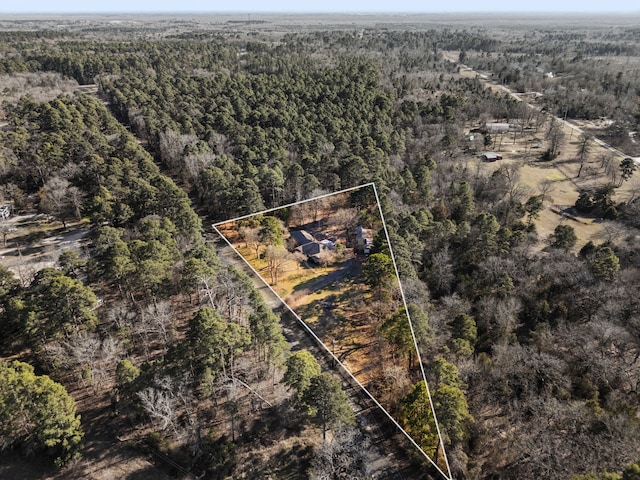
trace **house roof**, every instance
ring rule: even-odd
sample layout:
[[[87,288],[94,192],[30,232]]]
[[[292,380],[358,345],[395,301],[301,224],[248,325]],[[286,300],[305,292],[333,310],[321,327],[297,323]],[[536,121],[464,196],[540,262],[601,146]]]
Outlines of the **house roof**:
[[[373,234],[373,230],[371,229],[363,228],[362,226],[358,226],[356,230],[357,237],[358,236],[372,236]]]
[[[482,157],[486,159],[502,159],[502,155],[494,152],[486,152],[482,154]]]
[[[289,232],[292,239],[296,242],[297,246],[302,246],[315,241],[315,237],[305,230],[293,230]]]
[[[316,255],[320,253],[323,248],[322,249],[323,246],[318,242],[311,242],[296,248],[304,254],[308,256]]]

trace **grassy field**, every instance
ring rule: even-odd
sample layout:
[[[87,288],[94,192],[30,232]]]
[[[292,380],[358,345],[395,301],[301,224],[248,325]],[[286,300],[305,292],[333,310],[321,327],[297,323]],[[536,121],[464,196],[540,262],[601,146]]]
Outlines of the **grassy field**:
[[[540,156],[547,147],[547,142],[543,139],[541,148],[527,151],[525,144],[528,137],[518,138],[516,143],[503,143],[501,151],[504,160],[492,163],[484,163],[479,159],[475,160],[480,173],[489,175],[502,166],[511,164],[520,166],[518,182],[523,188],[522,203],[530,196],[543,194],[542,186],[546,180],[551,186],[544,196],[544,208],[535,222],[536,228],[540,241],[537,248],[542,250],[546,245],[556,226],[563,224],[571,225],[575,230],[578,240],[574,249],[576,252],[588,241],[600,242],[607,233],[607,223],[601,222],[599,218],[581,216],[572,211],[570,215],[565,211],[575,204],[581,190],[594,188],[612,182],[602,165],[602,156],[611,154],[606,148],[593,142],[588,157],[579,176],[580,164],[577,155],[580,137],[568,127],[564,126],[566,141],[559,156],[552,161],[541,161]],[[632,180],[615,189],[614,202],[625,202],[638,186],[638,179]],[[612,161],[613,168],[617,169],[622,157],[614,157]],[[544,137],[539,134],[538,138]]]

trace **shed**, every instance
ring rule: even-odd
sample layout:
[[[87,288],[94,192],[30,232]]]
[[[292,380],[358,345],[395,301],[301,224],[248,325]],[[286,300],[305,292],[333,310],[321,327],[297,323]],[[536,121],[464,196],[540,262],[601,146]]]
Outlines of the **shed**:
[[[481,157],[483,161],[488,162],[494,162],[498,160],[502,160],[503,156],[499,154],[494,152],[484,152]]]

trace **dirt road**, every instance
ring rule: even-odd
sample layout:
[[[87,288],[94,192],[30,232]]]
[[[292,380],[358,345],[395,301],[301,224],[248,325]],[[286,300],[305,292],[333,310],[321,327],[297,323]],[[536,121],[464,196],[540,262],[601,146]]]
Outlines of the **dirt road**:
[[[455,53],[451,52],[443,52],[443,57],[450,62],[456,64],[460,67],[460,75],[467,77],[476,77],[488,88],[505,93],[517,101],[522,102],[531,108],[537,111],[542,109],[538,106],[530,103],[524,100],[521,95],[515,92],[505,85],[496,83],[485,74],[479,72],[464,64],[458,62]],[[622,158],[626,158],[630,156],[610,145],[597,137],[593,136],[593,141],[601,147]],[[570,129],[579,134],[585,133],[581,128],[573,124],[561,116],[547,115],[552,116],[557,120],[566,128]],[[640,157],[634,158],[632,157],[637,165],[640,166]]]

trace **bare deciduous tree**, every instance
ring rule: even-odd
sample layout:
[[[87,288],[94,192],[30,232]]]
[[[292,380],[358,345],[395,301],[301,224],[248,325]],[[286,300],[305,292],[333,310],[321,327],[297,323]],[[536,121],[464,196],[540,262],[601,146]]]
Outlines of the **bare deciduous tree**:
[[[68,214],[68,210],[73,198],[79,203],[79,191],[76,187],[71,187],[69,181],[59,176],[54,176],[46,181],[43,187],[39,193],[40,199],[40,207],[43,212],[54,216],[63,223],[63,227],[66,228],[66,222]]]
[[[592,140],[591,136],[586,134],[582,134],[579,139],[577,155],[580,164],[578,172],[576,177],[580,177],[585,163],[588,159],[591,151],[592,144]]]
[[[554,159],[560,154],[560,150],[564,144],[564,141],[566,136],[563,130],[561,122],[554,118],[550,122],[548,129],[546,133],[546,138],[549,142],[549,146],[547,151],[550,159]]]
[[[280,275],[283,271],[287,263],[296,260],[284,247],[268,246],[265,252],[265,256],[272,284],[277,285]]]
[[[161,431],[169,430],[177,439],[185,433],[185,425],[191,424],[194,420],[194,400],[191,392],[187,387],[187,379],[179,379],[169,376],[165,376],[155,379],[153,386],[148,387],[136,394],[139,399],[144,410]],[[181,416],[185,417],[183,422],[179,421]]]
[[[231,273],[227,271],[223,271],[216,276],[215,281],[215,299],[219,310],[225,314],[228,320],[242,325],[247,326],[247,320],[249,312],[247,306],[249,302],[246,290],[239,286]]]
[[[143,408],[162,432],[170,427],[174,434],[178,435],[178,409],[179,403],[176,397],[169,391],[153,387],[148,387],[137,394]]]
[[[191,182],[197,181],[201,172],[210,165],[214,163],[216,156],[210,153],[200,153],[202,154],[191,155],[187,156],[184,160],[185,167],[184,172],[186,179]]]
[[[347,478],[355,480],[370,478],[369,454],[371,447],[370,440],[355,428],[344,427],[335,432],[333,438],[317,447],[312,463],[312,468],[309,479],[314,480],[332,480],[338,478]]]
[[[544,203],[547,198],[547,195],[552,193],[555,187],[555,181],[547,178],[540,181],[538,185],[540,190],[542,203],[543,202]]]
[[[258,259],[260,250],[262,244],[260,240],[259,228],[246,227],[242,226],[244,227],[240,227],[239,232],[241,238],[245,243],[248,248],[252,248],[255,254],[255,258]]]
[[[174,313],[169,301],[164,300],[164,301],[155,302],[145,307],[142,312],[142,316],[146,318],[142,321],[148,324],[148,331],[156,335],[162,339],[166,345],[172,338],[174,331],[173,321]]]
[[[198,139],[195,135],[184,135],[168,129],[166,132],[161,132],[159,136],[159,143],[160,155],[164,163],[171,169],[177,169],[181,167],[182,156],[185,148],[188,145],[197,143]]]

